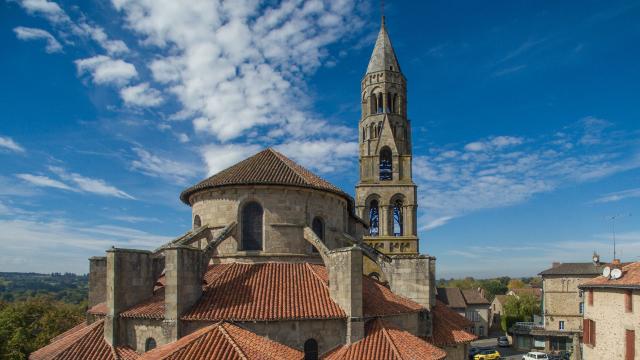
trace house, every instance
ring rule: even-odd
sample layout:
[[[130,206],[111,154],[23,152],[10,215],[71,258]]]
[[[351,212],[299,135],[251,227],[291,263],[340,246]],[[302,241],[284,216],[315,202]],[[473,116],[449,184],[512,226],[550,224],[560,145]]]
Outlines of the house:
[[[552,267],[539,273],[543,280],[542,297],[542,312],[543,320],[542,324],[517,324],[511,329],[516,349],[528,350],[533,348],[548,351],[566,351],[571,352],[579,346],[582,329],[584,302],[583,292],[577,287],[602,273],[605,263],[601,263],[598,255],[594,254],[592,262],[576,263],[553,263]]]
[[[632,360],[640,358],[640,262],[636,262],[625,265],[620,264],[619,260],[614,260],[609,269],[609,273],[616,268],[620,276],[599,276],[578,286],[585,292],[585,301],[583,325],[583,341],[582,354],[584,360],[617,359]]]
[[[406,80],[401,71],[383,21],[359,94],[362,116],[359,123],[361,176],[355,198],[275,150],[266,149],[182,191],[179,199],[192,210],[189,231],[154,250],[110,248],[105,255],[90,258],[88,319],[30,355],[31,360],[68,359],[319,359],[374,359],[393,355],[393,359],[465,360],[469,342],[478,338],[467,331],[473,324],[436,301],[435,257],[420,253],[416,219],[417,195],[411,172],[411,128],[407,116]],[[477,322],[484,299],[472,292],[464,292],[466,316]]]
[[[496,295],[491,303],[490,312],[490,327],[496,329],[500,329],[502,316],[504,315],[504,306],[508,297],[507,295]]]
[[[475,335],[482,337],[487,337],[489,333],[490,305],[489,301],[483,297],[480,291],[475,289],[466,289],[441,287],[437,289],[437,293],[436,298],[451,309],[463,316],[474,324],[472,331]]]

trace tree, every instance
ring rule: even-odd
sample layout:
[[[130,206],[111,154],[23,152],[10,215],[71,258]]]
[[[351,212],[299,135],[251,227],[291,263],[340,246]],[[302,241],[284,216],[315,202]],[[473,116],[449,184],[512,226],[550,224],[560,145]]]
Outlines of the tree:
[[[503,307],[504,311],[504,318],[509,320],[502,321],[502,326],[504,331],[507,331],[514,321],[515,322],[520,321],[529,322],[533,320],[533,316],[540,313],[541,309],[539,300],[535,296],[528,294],[524,294],[519,297],[513,296],[508,296]]]
[[[496,295],[502,295],[506,293],[508,289],[507,286],[497,279],[492,279],[488,280],[480,280],[480,286],[485,292],[485,296],[488,301],[493,301]]]
[[[508,289],[511,290],[525,287],[525,285],[523,281],[519,279],[511,279],[508,284]]]
[[[42,296],[35,298],[31,298],[24,301],[6,304],[0,311],[0,359],[26,359],[31,352],[49,343],[51,339],[79,323],[83,320],[84,309],[80,306],[55,301],[49,297]]]

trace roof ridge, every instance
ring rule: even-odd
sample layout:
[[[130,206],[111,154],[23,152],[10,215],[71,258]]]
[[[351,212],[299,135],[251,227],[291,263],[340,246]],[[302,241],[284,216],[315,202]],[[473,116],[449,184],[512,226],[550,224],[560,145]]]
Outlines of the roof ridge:
[[[194,337],[188,340],[190,341],[185,341],[184,343],[172,350],[169,354],[165,354],[161,359],[165,359],[169,355],[175,354],[175,353],[191,344],[192,342],[197,340],[206,335],[209,331],[214,329],[217,325],[219,323],[215,323],[217,324],[210,325],[196,331],[178,340],[183,339],[186,337],[192,336]]]
[[[314,277],[328,290],[329,290],[329,286],[328,285],[313,268],[310,263],[304,263],[306,268],[307,267],[310,270]]]
[[[387,331],[381,319],[377,318],[375,320],[382,331],[383,335],[388,342],[390,343],[391,347],[391,348],[394,353],[398,358],[398,359],[403,360],[403,358],[401,355],[397,346],[393,340],[391,336]]]
[[[229,323],[227,323],[222,321],[217,324],[217,326],[219,330],[225,337],[229,341],[231,345],[236,351],[241,358],[246,360],[247,358],[241,348],[227,331],[224,327],[224,325]]]

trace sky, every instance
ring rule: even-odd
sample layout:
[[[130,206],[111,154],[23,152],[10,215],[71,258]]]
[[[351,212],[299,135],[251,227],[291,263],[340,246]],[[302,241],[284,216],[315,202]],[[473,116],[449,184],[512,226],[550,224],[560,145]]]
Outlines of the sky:
[[[0,271],[68,272],[87,273],[89,256],[100,255],[110,246],[152,249],[190,229],[190,209],[177,198],[182,190],[270,145],[353,195],[358,173],[357,125],[360,117],[359,88],[380,26],[380,5],[374,1],[222,1],[124,0],[98,1],[0,0]],[[613,228],[615,223],[618,256],[624,261],[640,260],[640,49],[640,1],[583,1],[579,2],[531,1],[385,1],[386,24],[408,86],[408,111],[414,138],[413,173],[418,189],[420,251],[437,257],[437,277],[533,276],[554,262],[590,261],[595,250],[606,260],[613,258]]]

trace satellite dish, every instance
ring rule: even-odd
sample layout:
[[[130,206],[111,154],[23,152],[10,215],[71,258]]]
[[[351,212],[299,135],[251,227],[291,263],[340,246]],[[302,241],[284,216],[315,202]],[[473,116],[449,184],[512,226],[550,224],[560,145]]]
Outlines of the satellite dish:
[[[611,268],[607,266],[607,267],[604,268],[603,271],[602,275],[605,277],[609,278],[611,274]]]
[[[622,277],[622,272],[621,270],[616,268],[616,269],[611,270],[611,278],[614,279],[620,279],[618,278]]]

